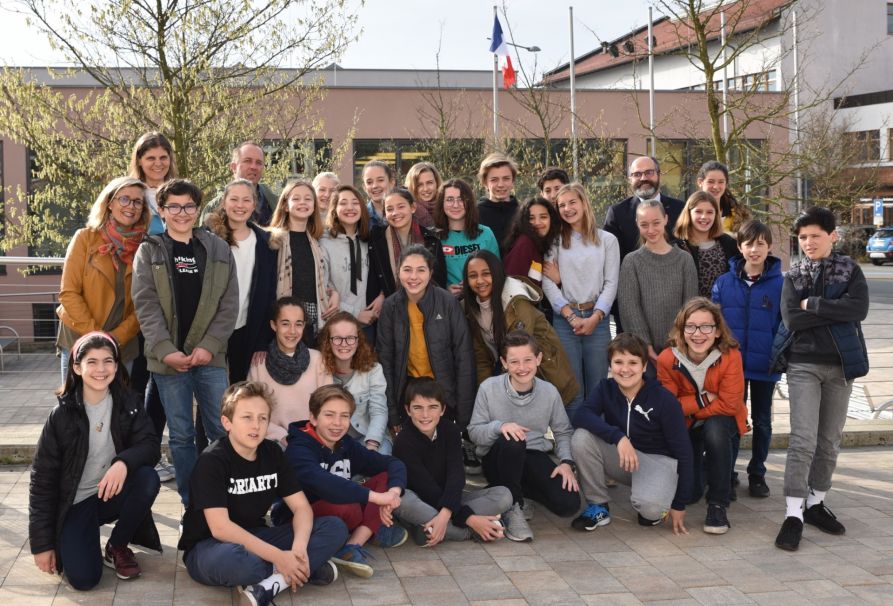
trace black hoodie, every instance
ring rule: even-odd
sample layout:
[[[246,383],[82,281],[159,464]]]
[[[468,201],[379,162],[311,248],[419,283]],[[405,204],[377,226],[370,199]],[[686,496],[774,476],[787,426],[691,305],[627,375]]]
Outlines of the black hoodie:
[[[500,248],[500,254],[503,258],[507,251],[505,248],[505,239],[510,231],[511,225],[514,220],[519,208],[519,201],[513,196],[506,202],[495,202],[489,199],[483,197],[479,199],[478,205],[479,217],[479,223],[487,226],[493,231]]]

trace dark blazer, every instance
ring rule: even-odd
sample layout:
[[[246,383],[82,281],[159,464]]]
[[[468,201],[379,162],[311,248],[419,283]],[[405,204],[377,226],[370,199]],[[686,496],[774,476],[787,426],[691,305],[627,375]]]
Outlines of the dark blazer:
[[[368,250],[370,265],[369,271],[370,277],[366,292],[370,295],[369,302],[377,296],[379,292],[383,293],[386,297],[391,295],[399,289],[390,262],[391,251],[389,250],[385,232],[388,226],[375,226],[370,234]],[[433,230],[421,226],[421,230],[424,240],[424,246],[435,256],[435,263],[432,278],[433,282],[442,288],[446,288],[447,281],[445,259],[442,248],[442,243]]]
[[[605,219],[603,228],[617,237],[620,247],[621,261],[626,255],[639,247],[639,232],[636,221],[636,210],[640,201],[638,197],[633,196],[609,207]],[[672,232],[684,206],[683,201],[661,194],[661,201],[668,217],[667,229],[668,235],[672,239]]]

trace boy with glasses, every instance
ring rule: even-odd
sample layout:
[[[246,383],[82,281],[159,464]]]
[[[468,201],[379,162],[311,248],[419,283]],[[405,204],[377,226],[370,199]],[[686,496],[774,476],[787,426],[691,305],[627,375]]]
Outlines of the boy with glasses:
[[[184,505],[188,505],[190,475],[197,459],[192,403],[195,396],[209,442],[225,435],[220,418],[221,399],[228,384],[225,358],[227,343],[234,328],[238,307],[238,287],[235,264],[228,243],[205,230],[193,227],[202,199],[202,192],[190,180],[173,179],[161,186],[157,193],[159,212],[166,225],[164,234],[149,237],[139,246],[134,263],[132,288],[134,304],[144,338],[147,365],[157,386],[168,422],[170,448],[176,472],[177,489]]]

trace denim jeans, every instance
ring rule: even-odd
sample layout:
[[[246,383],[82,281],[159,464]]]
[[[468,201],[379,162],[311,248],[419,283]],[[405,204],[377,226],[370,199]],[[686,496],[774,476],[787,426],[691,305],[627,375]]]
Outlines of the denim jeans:
[[[169,432],[169,445],[176,473],[177,490],[185,507],[189,501],[189,482],[197,457],[195,424],[193,417],[193,396],[195,397],[205,430],[211,443],[225,435],[220,419],[221,402],[223,394],[228,385],[226,369],[212,366],[195,366],[184,372],[171,375],[152,373],[166,415]]]
[[[58,554],[66,576],[72,587],[78,590],[89,590],[98,584],[102,576],[103,565],[100,541],[100,526],[118,520],[107,542],[116,547],[126,547],[150,511],[160,488],[160,482],[157,474],[152,467],[144,466],[136,469],[128,474],[121,492],[107,501],[100,500],[96,494],[70,507],[63,523],[58,546]]]
[[[193,580],[206,585],[231,587],[254,584],[272,575],[274,570],[273,564],[250,552],[240,544],[221,542],[213,538],[208,538],[196,544],[185,556],[186,569]],[[332,517],[315,518],[307,547],[307,552],[311,575],[343,546],[348,537],[348,530],[340,519]],[[282,526],[245,529],[255,536],[281,550],[291,550],[294,536],[291,523]]]
[[[809,488],[825,492],[830,488],[832,475],[835,469],[853,383],[845,378],[841,364],[791,363],[787,371],[787,378],[790,400],[790,438],[785,469],[784,496],[806,498]]]
[[[708,504],[715,504],[728,507],[730,500],[733,444],[738,438],[738,431],[735,417],[720,415],[715,415],[706,419],[704,423],[690,430],[693,452],[694,482],[692,502],[697,500],[703,490],[705,478],[708,486],[706,498]]]
[[[753,430],[752,437],[752,454],[747,469],[748,476],[755,476],[764,477],[766,472],[765,462],[767,458],[772,436],[772,411],[773,393],[777,382],[767,381],[746,380],[745,385],[745,402],[750,397],[751,417]],[[734,440],[733,467],[737,458],[740,444],[740,440]]]
[[[608,363],[606,350],[611,338],[608,318],[603,318],[590,335],[575,335],[569,322],[558,313],[553,319],[553,326],[562,346],[566,352],[580,389],[577,395],[566,408],[569,419],[573,422],[573,415],[582,402],[601,380],[607,377]],[[587,318],[593,315],[594,310],[583,311],[573,310],[578,317]]]

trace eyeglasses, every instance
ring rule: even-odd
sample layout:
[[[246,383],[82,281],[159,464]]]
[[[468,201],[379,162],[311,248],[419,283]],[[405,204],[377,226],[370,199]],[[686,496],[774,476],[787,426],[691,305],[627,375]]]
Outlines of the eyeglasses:
[[[118,202],[121,207],[128,207],[132,205],[135,207],[142,207],[144,204],[144,200],[141,198],[132,198],[126,195],[120,195],[115,198]]]
[[[629,173],[629,176],[635,179],[639,179],[643,177],[654,177],[657,173],[657,169],[648,169],[644,171],[638,171]]]
[[[709,335],[713,333],[716,327],[715,325],[711,324],[696,325],[692,324],[685,324],[683,328],[685,334],[690,335],[694,334],[698,331],[705,335]]]
[[[353,335],[351,336],[345,336],[347,337],[338,336],[330,337],[329,339],[333,344],[337,346],[348,345],[355,345],[358,341],[358,336]]]
[[[462,197],[445,197],[444,200],[444,205],[448,205],[459,206],[464,205],[464,201]]]
[[[187,215],[194,215],[197,213],[198,207],[196,204],[190,204],[182,205],[173,204],[169,205],[166,205],[162,207],[168,212],[173,215],[177,215],[183,212]]]

